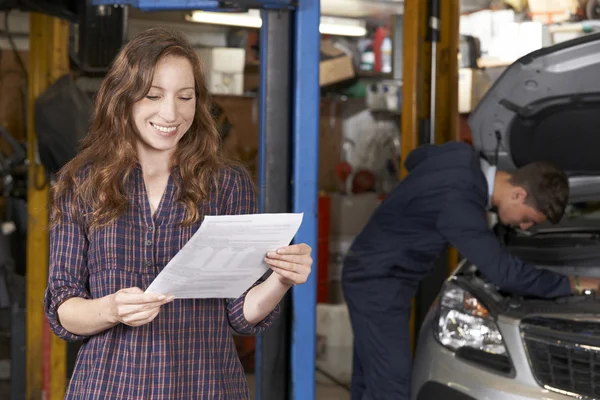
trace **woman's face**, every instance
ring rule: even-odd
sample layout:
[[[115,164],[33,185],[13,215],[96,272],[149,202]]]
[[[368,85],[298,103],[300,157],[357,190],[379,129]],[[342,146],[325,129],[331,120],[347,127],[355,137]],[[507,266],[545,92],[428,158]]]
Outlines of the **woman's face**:
[[[186,58],[169,56],[158,62],[153,79],[151,88],[146,97],[134,104],[132,113],[133,119],[138,135],[138,152],[143,153],[148,156],[166,153],[172,154],[176,148],[179,141],[189,129],[194,119],[196,107],[195,82],[192,65]]]

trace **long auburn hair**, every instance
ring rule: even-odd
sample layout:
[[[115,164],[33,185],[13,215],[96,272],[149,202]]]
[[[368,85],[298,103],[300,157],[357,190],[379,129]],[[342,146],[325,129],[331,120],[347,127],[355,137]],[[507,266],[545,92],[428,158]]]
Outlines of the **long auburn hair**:
[[[137,160],[136,144],[137,136],[132,116],[133,104],[144,98],[150,90],[156,66],[161,59],[170,56],[186,58],[192,65],[195,79],[196,107],[194,120],[186,134],[180,140],[174,154],[173,164],[179,166],[180,179],[175,180],[178,186],[178,200],[185,205],[186,215],[181,224],[188,225],[200,219],[198,204],[208,198],[211,187],[221,168],[225,166],[226,160],[220,155],[220,136],[215,122],[211,114],[211,98],[206,86],[206,81],[201,63],[194,49],[182,34],[165,28],[153,28],[143,32],[124,46],[114,61],[97,94],[93,118],[88,133],[81,143],[79,153],[58,173],[58,179],[53,188],[53,199],[71,194],[70,211],[73,216],[81,216],[82,206],[87,212],[89,227],[95,227],[109,223],[119,217],[126,209],[128,202],[124,184],[136,166]],[[53,200],[52,219],[56,223],[61,216],[57,202]]]

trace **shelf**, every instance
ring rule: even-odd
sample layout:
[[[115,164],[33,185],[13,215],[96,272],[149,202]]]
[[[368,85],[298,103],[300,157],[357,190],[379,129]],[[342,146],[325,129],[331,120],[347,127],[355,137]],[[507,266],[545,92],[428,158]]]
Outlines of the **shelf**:
[[[368,79],[387,80],[393,80],[393,74],[391,73],[375,72],[363,71],[359,71],[356,73],[356,77],[362,79]]]

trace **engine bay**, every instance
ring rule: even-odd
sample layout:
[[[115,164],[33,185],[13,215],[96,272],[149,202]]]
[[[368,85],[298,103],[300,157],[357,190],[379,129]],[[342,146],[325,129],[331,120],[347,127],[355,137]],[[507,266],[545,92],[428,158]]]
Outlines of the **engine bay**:
[[[567,275],[577,275],[581,277],[600,277],[600,218],[598,218],[598,205],[586,205],[577,207],[571,207],[563,222],[557,225],[543,224],[528,231],[523,231],[497,224],[493,228],[500,242],[509,249],[511,253],[538,268],[542,268]],[[464,286],[475,295],[489,308],[502,315],[518,318],[533,314],[578,315],[589,318],[590,314],[600,315],[600,292],[550,299],[528,297],[505,292],[489,281],[476,266],[465,259],[454,275],[455,282]]]
[[[455,276],[456,282],[466,287],[484,303],[488,308],[492,309],[498,313],[505,314],[516,317],[521,317],[531,314],[568,314],[595,314],[600,315],[600,294],[596,293],[583,295],[576,295],[551,299],[536,298],[518,295],[502,291],[495,285],[485,278],[475,267],[471,265],[463,270]]]

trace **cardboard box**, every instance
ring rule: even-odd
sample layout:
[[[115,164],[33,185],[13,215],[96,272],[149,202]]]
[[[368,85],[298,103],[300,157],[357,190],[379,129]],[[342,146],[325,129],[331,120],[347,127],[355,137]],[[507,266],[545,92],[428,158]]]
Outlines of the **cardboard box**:
[[[321,43],[320,53],[321,51],[320,74],[319,79],[321,87],[344,81],[355,77],[355,72],[352,57],[348,55],[341,50],[337,48],[329,41],[323,40]]]
[[[235,48],[204,48],[196,50],[205,68],[207,83],[210,93],[215,94],[240,95],[244,93],[244,79],[245,49]]]
[[[325,40],[321,42],[321,58],[319,72],[319,82],[321,87],[341,82],[355,77],[355,71],[352,57],[347,55],[341,50],[335,47],[328,41]],[[249,91],[258,90],[260,83],[260,70],[259,65],[246,65],[244,72],[244,90]]]
[[[491,84],[490,80],[485,70],[470,68],[459,68],[459,113],[470,113],[476,106],[489,88]]]
[[[535,21],[549,24],[552,23],[564,22],[570,19],[571,16],[576,14],[579,5],[577,0],[528,0],[528,5],[532,20]]]

